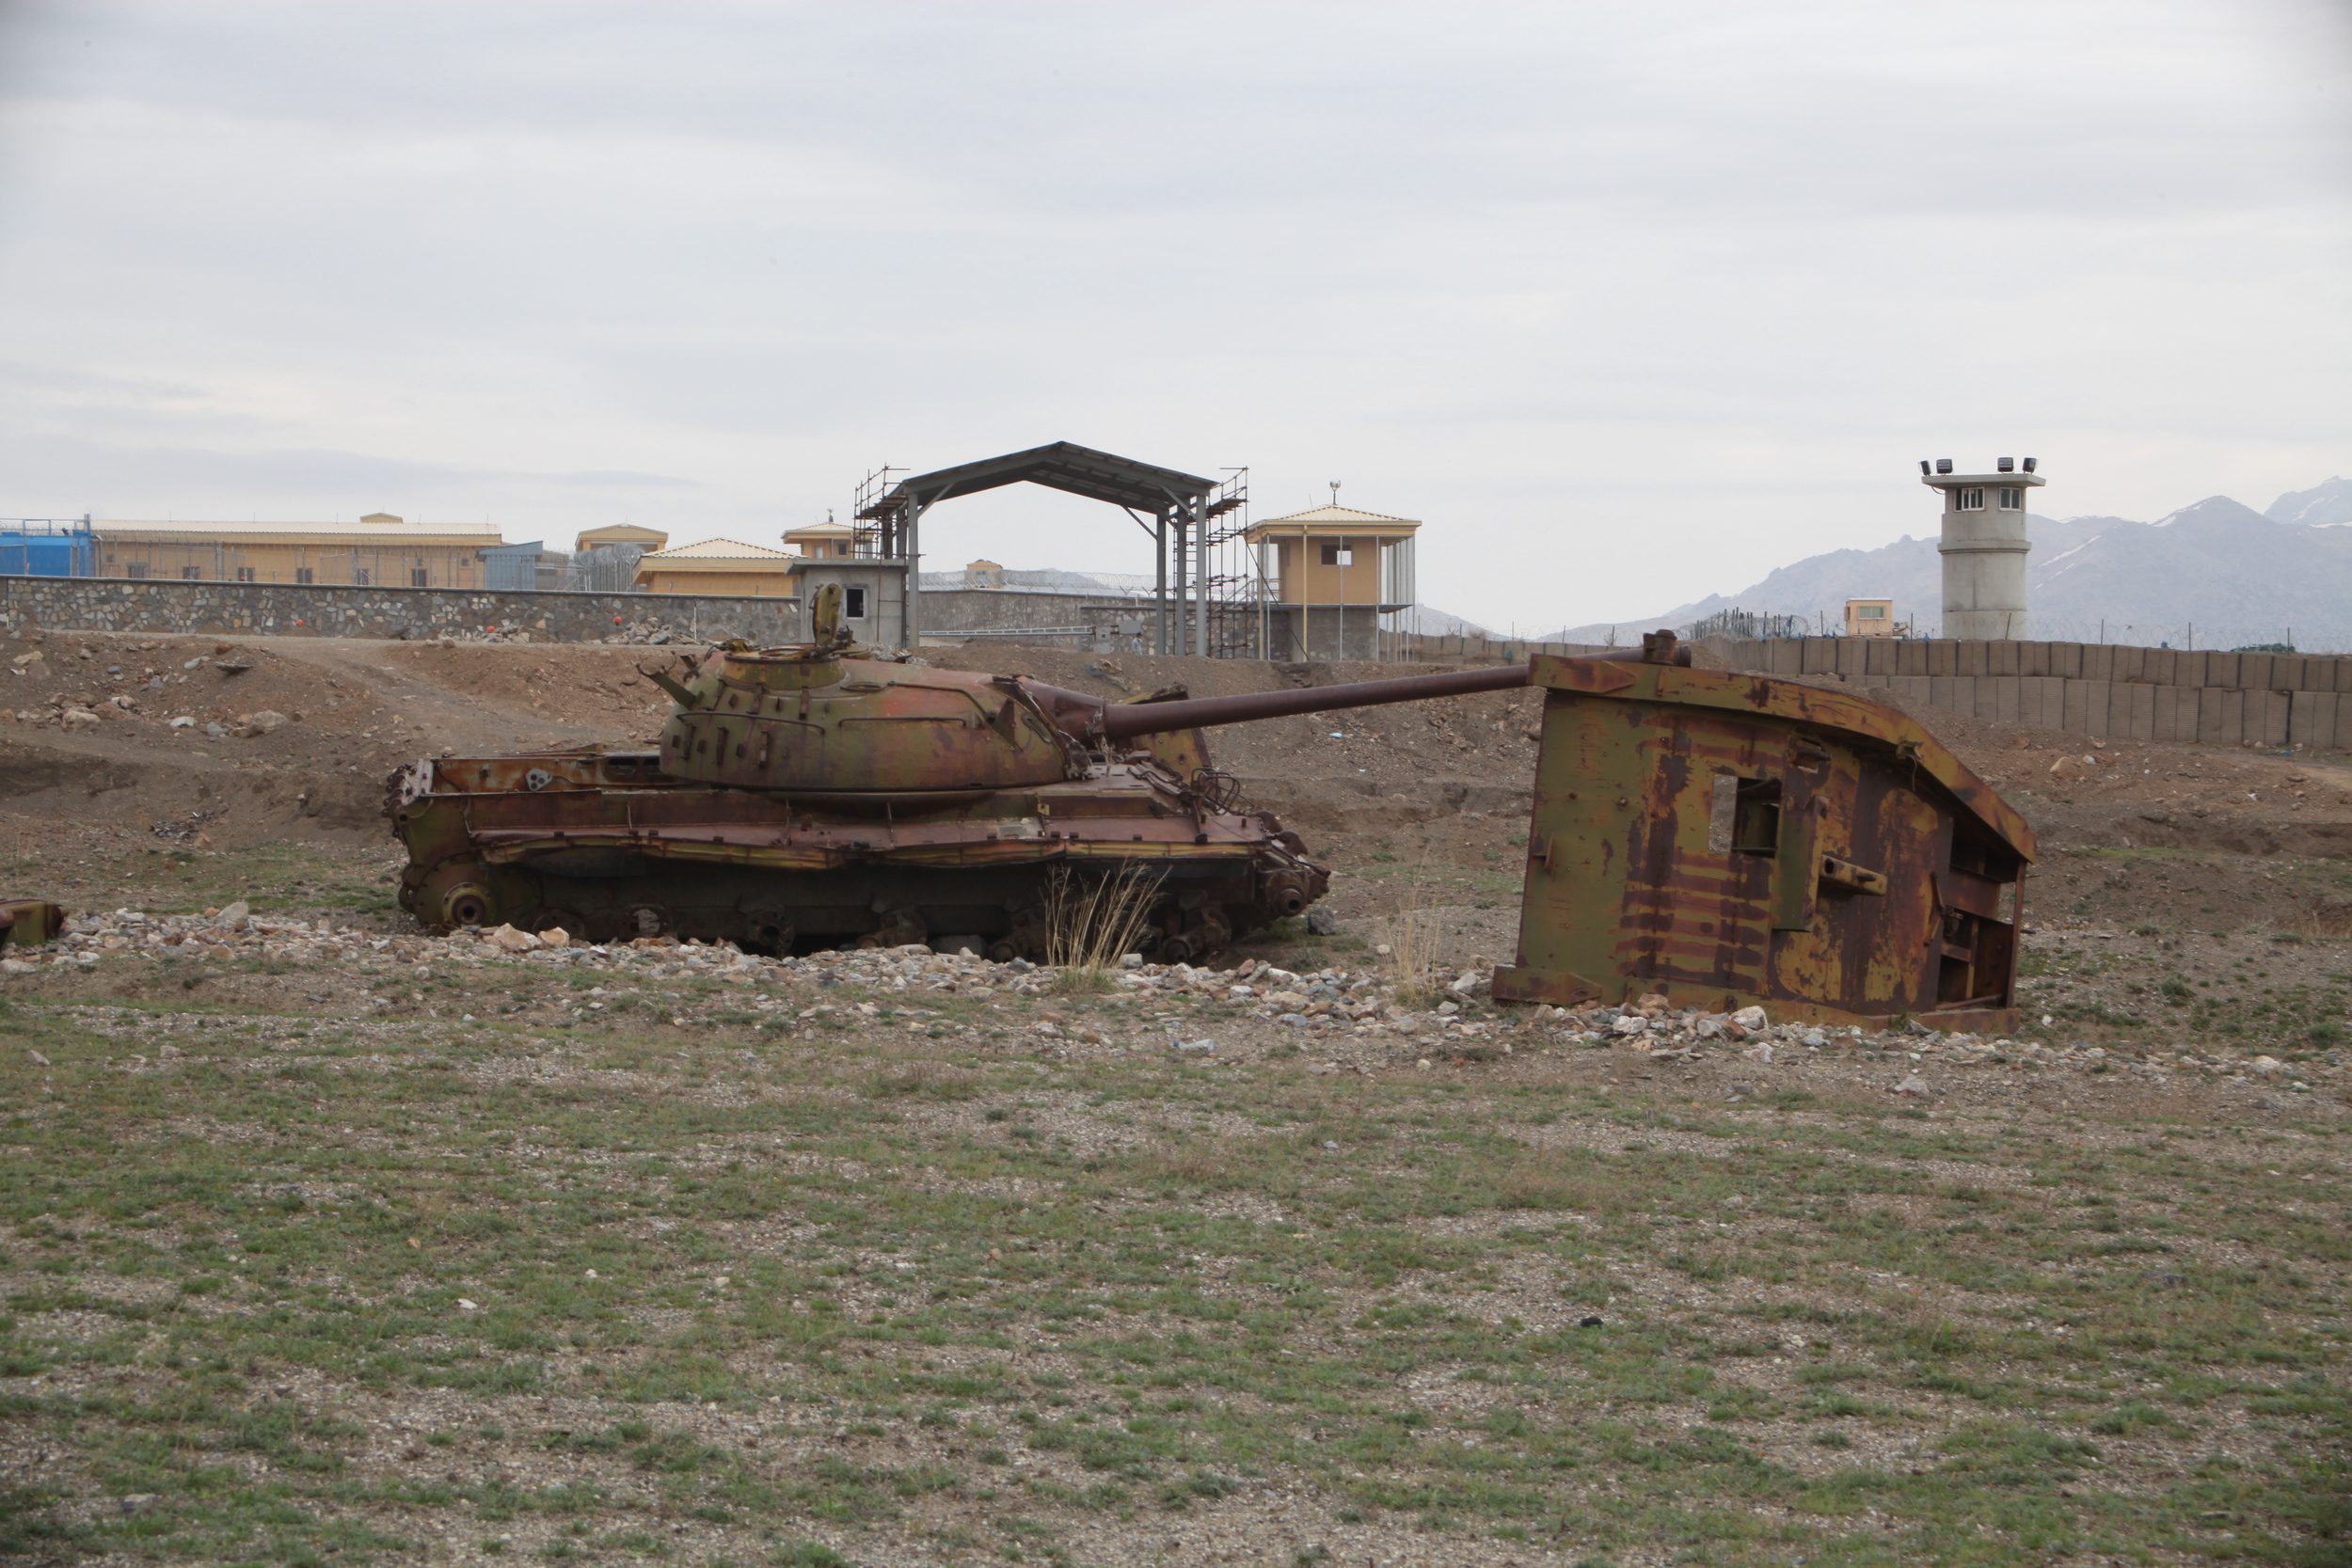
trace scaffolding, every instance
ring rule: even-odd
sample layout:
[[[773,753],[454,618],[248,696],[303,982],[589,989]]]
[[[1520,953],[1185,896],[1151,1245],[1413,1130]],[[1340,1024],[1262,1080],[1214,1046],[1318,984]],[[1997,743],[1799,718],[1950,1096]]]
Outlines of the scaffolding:
[[[1119,506],[1155,541],[1153,651],[1207,656],[1227,646],[1227,636],[1213,631],[1222,620],[1248,621],[1247,612],[1230,614],[1219,606],[1244,587],[1244,573],[1222,563],[1244,526],[1231,520],[1246,514],[1248,468],[1229,469],[1224,483],[1062,442],[958,467],[893,480],[905,470],[884,467],[862,482],[853,508],[853,557],[903,564],[907,569],[905,641],[915,646],[921,635],[919,520],[941,500],[1018,483],[1031,483]],[[1239,629],[1231,641],[1236,651],[1250,644]]]

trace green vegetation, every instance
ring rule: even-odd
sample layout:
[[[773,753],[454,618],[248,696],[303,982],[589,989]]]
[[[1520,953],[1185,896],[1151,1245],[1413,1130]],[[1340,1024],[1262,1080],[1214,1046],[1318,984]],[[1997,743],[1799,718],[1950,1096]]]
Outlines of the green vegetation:
[[[322,1002],[340,977],[233,969],[243,1001],[178,989],[81,1005],[23,991],[1,1021],[0,1394],[21,1456],[0,1502],[0,1554],[236,1562],[389,1562],[445,1554],[819,1565],[897,1560],[1092,1560],[1297,1487],[1331,1527],[1409,1532],[1438,1559],[1755,1563],[2352,1562],[2344,1128],[2315,1096],[2260,1129],[2206,1124],[2177,1104],[2145,1125],[1908,1108],[1775,1082],[1731,1106],[1659,1083],[1612,1084],[1607,1052],[1369,1076],[1313,1073],[1313,1053],[1183,1062],[1158,1051],[1056,1053],[1022,1032],[1026,1000],[807,985],[779,1011],[738,985],[436,963],[376,1019]],[[1064,1032],[1126,1037],[1142,1006],[1086,992],[1050,997]],[[1266,1561],[1350,1561],[1312,1540],[1267,1545]],[[2209,993],[2155,987],[2149,1006],[2180,1016]],[[1219,1003],[1199,1006],[1222,1040],[1247,1027]]]

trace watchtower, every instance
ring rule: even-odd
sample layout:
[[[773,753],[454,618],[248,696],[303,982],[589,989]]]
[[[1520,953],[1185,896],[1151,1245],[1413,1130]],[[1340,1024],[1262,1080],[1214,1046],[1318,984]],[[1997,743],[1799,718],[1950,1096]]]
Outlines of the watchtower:
[[[2036,474],[2037,459],[2001,457],[1994,473],[1956,474],[1950,458],[1919,462],[1923,483],[1941,492],[1944,501],[1939,552],[1942,557],[1943,600],[1941,636],[1967,640],[2023,640],[2027,637],[2026,557],[2030,547],[2026,526],[2026,491],[2047,483]]]

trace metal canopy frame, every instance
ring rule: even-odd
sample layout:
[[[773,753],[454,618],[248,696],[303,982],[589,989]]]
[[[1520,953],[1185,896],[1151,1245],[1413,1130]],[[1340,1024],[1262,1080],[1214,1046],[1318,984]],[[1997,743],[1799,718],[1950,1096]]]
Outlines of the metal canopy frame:
[[[1214,528],[1216,521],[1247,506],[1246,467],[1224,482],[1141,462],[1064,441],[893,481],[900,470],[885,467],[868,475],[855,499],[853,551],[855,557],[904,562],[906,568],[905,637],[910,647],[919,643],[919,525],[924,513],[944,500],[1024,482],[1120,506],[1155,539],[1155,652],[1210,654],[1211,550],[1235,530]]]

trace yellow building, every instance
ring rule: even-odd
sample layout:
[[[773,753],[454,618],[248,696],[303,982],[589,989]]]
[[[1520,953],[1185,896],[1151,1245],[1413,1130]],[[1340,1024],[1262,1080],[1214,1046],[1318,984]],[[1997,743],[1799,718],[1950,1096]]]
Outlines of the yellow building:
[[[1331,505],[1254,523],[1245,535],[1258,550],[1261,575],[1274,601],[1282,604],[1375,606],[1393,610],[1412,604],[1412,545],[1421,522]]]
[[[783,536],[785,545],[791,553],[809,559],[848,559],[853,555],[854,531],[851,527],[829,522],[787,531]]]
[[[351,522],[235,523],[120,520],[95,522],[97,574],[103,578],[235,582],[479,589],[485,583],[482,552],[503,544],[499,532],[484,525],[461,523],[408,523],[396,515],[376,512]]]
[[[1333,505],[1252,523],[1244,537],[1253,546],[1268,657],[1385,657],[1393,623],[1383,618],[1415,604],[1415,538],[1421,522]]]
[[[802,559],[788,552],[722,538],[644,554],[637,562],[634,584],[650,593],[790,598],[795,591],[791,576]]]
[[[599,546],[632,546],[647,552],[660,551],[667,546],[667,532],[633,525],[623,524],[607,526],[581,531],[575,539],[575,553],[583,553]]]
[[[1890,599],[1848,599],[1844,605],[1845,636],[1897,636],[1903,628],[1899,626],[1894,614],[1895,600]]]

